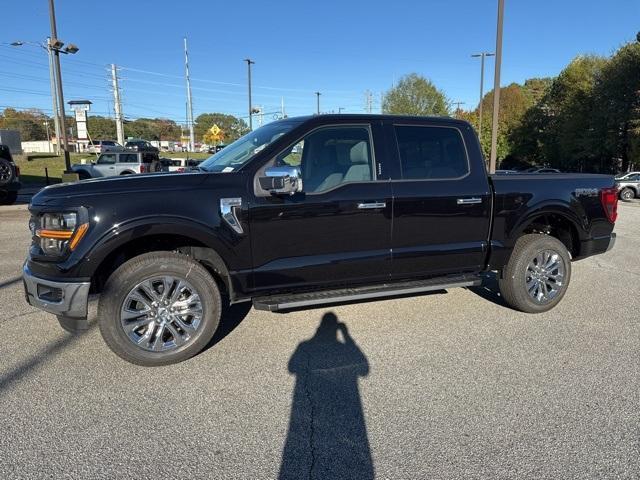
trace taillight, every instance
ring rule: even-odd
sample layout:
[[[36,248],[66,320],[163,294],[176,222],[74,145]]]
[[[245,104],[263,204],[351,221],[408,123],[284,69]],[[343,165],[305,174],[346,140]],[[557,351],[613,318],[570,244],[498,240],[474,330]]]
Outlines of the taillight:
[[[140,173],[145,173],[147,172],[147,168],[146,165],[142,164],[140,166]]]
[[[178,167],[176,171],[180,173],[181,173],[185,172],[185,168],[183,167]]]
[[[617,216],[618,194],[617,188],[613,187],[603,188],[600,192],[600,197],[603,208],[608,219],[611,223],[615,223]]]

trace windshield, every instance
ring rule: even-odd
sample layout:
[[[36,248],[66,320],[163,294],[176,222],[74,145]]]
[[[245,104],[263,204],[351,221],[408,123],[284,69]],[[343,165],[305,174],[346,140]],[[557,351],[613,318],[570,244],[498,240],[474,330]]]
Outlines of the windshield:
[[[199,167],[204,170],[210,172],[231,172],[236,170],[245,164],[268,145],[300,124],[300,122],[285,121],[287,122],[275,122],[262,127],[245,135],[210,157],[200,164]]]

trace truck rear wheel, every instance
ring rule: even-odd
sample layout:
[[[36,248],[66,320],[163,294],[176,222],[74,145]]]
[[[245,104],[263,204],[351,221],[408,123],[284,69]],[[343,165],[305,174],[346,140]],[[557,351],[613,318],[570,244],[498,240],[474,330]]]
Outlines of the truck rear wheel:
[[[539,313],[547,311],[555,307],[561,300],[565,294],[569,284],[571,275],[571,261],[569,253],[564,244],[554,237],[542,234],[527,234],[518,239],[507,265],[503,271],[499,281],[500,292],[508,305],[517,310],[528,313]]]
[[[98,322],[102,336],[111,350],[126,361],[143,366],[158,366],[176,363],[187,359],[200,352],[212,338],[219,324],[221,312],[221,300],[219,290],[214,280],[204,267],[186,255],[170,252],[151,252],[134,258],[121,265],[109,278],[101,295],[98,310]]]

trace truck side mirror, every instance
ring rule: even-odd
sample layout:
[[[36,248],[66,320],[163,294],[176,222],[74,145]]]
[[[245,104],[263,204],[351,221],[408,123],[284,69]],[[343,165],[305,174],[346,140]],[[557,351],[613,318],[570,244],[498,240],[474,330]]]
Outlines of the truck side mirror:
[[[274,195],[288,194],[289,196],[302,191],[302,182],[300,169],[295,166],[281,166],[273,167],[265,168],[265,177],[259,177],[260,187]]]

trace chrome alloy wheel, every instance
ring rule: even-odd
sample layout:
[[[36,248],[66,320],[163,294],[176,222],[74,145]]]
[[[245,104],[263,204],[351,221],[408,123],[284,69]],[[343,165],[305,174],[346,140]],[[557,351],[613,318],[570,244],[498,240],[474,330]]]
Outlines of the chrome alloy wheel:
[[[203,314],[203,308],[200,296],[190,283],[183,279],[170,276],[160,276],[147,279],[132,288],[125,298],[120,311],[120,323],[129,340],[142,349],[155,352],[164,352],[176,349],[191,342],[202,322]]]
[[[10,163],[2,161],[4,162],[0,162],[0,185],[3,185],[9,182],[12,178],[13,173],[11,169]]]
[[[554,250],[542,250],[531,260],[527,267],[525,275],[526,287],[527,291],[531,298],[541,305],[547,303],[556,297],[560,292],[564,284],[565,270],[565,266],[563,258]]]

